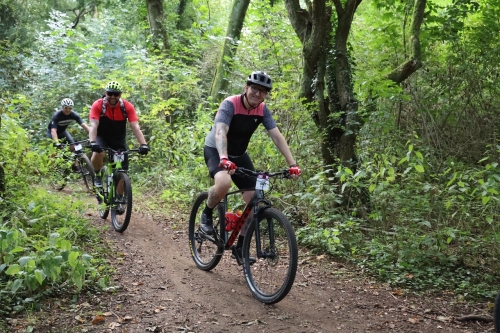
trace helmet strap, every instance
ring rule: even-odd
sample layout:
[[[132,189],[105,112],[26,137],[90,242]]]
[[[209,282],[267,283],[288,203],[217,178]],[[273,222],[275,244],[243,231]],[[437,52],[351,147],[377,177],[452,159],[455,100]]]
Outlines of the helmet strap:
[[[254,106],[251,104],[250,103],[248,99],[246,91],[245,91],[244,95],[244,99],[245,97],[247,104],[251,107],[247,110],[251,111],[255,109],[259,106],[260,103]]]

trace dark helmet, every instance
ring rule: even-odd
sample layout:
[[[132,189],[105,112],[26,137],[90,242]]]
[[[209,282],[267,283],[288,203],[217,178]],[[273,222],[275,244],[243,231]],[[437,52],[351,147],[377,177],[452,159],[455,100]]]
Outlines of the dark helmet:
[[[253,71],[249,76],[246,82],[247,86],[248,85],[256,84],[265,87],[269,91],[271,91],[272,87],[272,83],[271,79],[269,75],[262,71]]]
[[[108,92],[113,92],[120,93],[122,92],[122,88],[121,84],[115,81],[110,81],[112,82],[108,82],[105,88],[105,91]]]

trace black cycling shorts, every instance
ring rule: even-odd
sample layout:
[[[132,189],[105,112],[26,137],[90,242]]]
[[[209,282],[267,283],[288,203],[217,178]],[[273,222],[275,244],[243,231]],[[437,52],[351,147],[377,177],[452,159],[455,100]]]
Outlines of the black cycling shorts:
[[[214,175],[221,171],[228,172],[222,168],[218,166],[220,159],[217,149],[212,147],[204,146],[204,154],[205,162],[208,167],[211,178],[214,178]],[[232,175],[231,177],[234,184],[240,189],[244,189],[255,188],[256,181],[256,177],[252,176]],[[242,167],[251,170],[255,170],[252,162],[248,154],[246,151],[243,155],[235,157],[236,156],[229,156],[229,160],[236,164],[237,167]]]
[[[101,136],[97,136],[96,139],[96,143],[101,147],[105,148],[107,147],[116,150],[120,150],[124,151],[128,150],[126,143],[126,139],[125,138],[117,140],[115,139],[105,138]],[[128,154],[125,154],[125,157],[123,162],[122,163],[122,167],[126,172],[128,169]]]

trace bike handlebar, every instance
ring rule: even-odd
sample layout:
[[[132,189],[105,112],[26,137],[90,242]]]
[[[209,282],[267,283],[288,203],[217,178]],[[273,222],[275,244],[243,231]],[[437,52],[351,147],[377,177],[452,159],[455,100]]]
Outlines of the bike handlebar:
[[[74,145],[79,144],[89,143],[89,140],[88,139],[84,139],[86,140],[76,141],[72,143],[65,143],[59,145],[62,147],[66,147]]]
[[[139,149],[121,150],[122,149],[115,150],[109,147],[102,147],[100,148],[104,151],[108,151],[113,154],[116,153],[128,153],[139,152]]]
[[[257,176],[261,174],[267,175],[269,177],[277,177],[290,178],[290,175],[288,169],[276,172],[262,171],[255,171],[240,167],[237,167],[235,174],[239,174],[249,176]]]

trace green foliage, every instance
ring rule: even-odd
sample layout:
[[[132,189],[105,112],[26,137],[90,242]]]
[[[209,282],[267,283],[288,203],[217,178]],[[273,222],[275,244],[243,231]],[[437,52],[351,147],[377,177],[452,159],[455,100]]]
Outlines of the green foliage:
[[[498,278],[499,235],[497,230],[500,174],[498,167],[498,70],[498,3],[481,0],[434,1],[428,4],[421,36],[423,68],[399,87],[386,80],[386,75],[409,59],[409,25],[413,1],[390,1],[361,2],[349,39],[354,67],[354,86],[364,124],[358,140],[356,168],[322,164],[319,134],[308,110],[296,96],[301,84],[301,45],[288,21],[283,2],[251,1],[229,80],[228,95],[241,93],[247,74],[258,68],[272,75],[274,90],[266,101],[304,173],[298,181],[275,182],[270,193],[274,203],[292,219],[300,242],[318,252],[325,252],[354,261],[368,272],[393,285],[419,290],[444,288],[475,296],[489,296]],[[195,194],[211,186],[203,156],[203,143],[218,106],[207,101],[232,2],[228,0],[194,1],[186,24],[178,31],[177,2],[163,2],[170,47],[169,54],[153,55],[145,1],[101,1],[94,16],[84,15],[75,28],[75,12],[69,10],[74,3],[33,1],[22,7],[19,2],[0,1],[1,16],[0,71],[0,110],[2,117],[0,164],[5,169],[6,189],[0,205],[3,268],[0,273],[0,288],[4,288],[6,304],[24,306],[24,300],[40,297],[42,287],[64,284],[79,289],[97,282],[98,252],[87,258],[85,241],[91,243],[96,237],[80,217],[85,207],[75,198],[68,200],[39,188],[32,190],[30,184],[44,184],[51,167],[53,150],[43,144],[47,122],[62,98],[69,97],[76,102],[75,110],[86,119],[92,102],[101,96],[106,80],[119,80],[125,88],[124,97],[133,103],[140,117],[140,124],[152,149],[148,157],[133,158],[130,169],[135,191],[141,191],[149,208],[166,211],[177,209],[187,212]],[[258,169],[278,170],[287,165],[263,129],[258,129],[248,150]],[[75,138],[87,136],[73,125],[69,129]],[[138,144],[129,132],[129,147]]]
[[[17,126],[16,122],[4,115],[0,135],[3,148],[0,155],[5,170],[6,182],[6,190],[0,201],[0,305],[0,312],[23,310],[26,304],[36,302],[46,294],[65,285],[68,290],[78,291],[85,287],[98,286],[103,288],[108,281],[108,277],[98,272],[102,261],[85,252],[90,250],[98,235],[97,231],[89,226],[83,215],[87,208],[82,201],[55,193],[48,192],[42,187],[32,185],[43,183],[50,171],[48,167],[48,155],[54,153],[53,149],[34,151],[27,139],[26,132]]]

